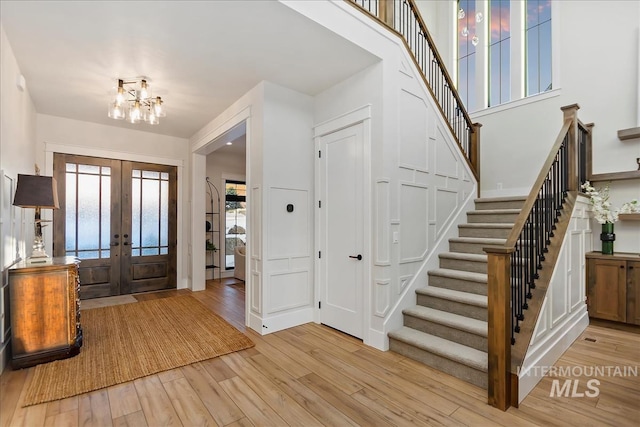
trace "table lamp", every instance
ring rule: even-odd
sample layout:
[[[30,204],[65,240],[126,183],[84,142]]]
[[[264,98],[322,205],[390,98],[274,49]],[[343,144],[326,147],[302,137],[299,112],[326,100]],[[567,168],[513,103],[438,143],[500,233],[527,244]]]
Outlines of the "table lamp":
[[[42,231],[42,222],[50,222],[41,218],[41,209],[58,209],[59,205],[57,191],[57,185],[56,180],[52,177],[38,175],[38,170],[36,167],[36,175],[26,175],[18,174],[17,185],[13,205],[24,208],[35,208],[35,214],[34,229],[35,227],[33,250],[32,256],[27,259],[27,263],[31,264],[46,263],[51,262],[51,258],[45,253]]]

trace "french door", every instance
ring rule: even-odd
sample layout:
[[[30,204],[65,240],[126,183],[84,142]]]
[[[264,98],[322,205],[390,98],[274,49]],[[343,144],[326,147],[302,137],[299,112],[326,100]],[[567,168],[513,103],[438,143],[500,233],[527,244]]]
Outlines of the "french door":
[[[176,288],[177,184],[177,172],[174,166],[161,165],[55,153],[54,158],[54,176],[58,183],[60,209],[54,211],[53,250],[54,256],[74,256],[80,259],[80,295],[83,299]]]

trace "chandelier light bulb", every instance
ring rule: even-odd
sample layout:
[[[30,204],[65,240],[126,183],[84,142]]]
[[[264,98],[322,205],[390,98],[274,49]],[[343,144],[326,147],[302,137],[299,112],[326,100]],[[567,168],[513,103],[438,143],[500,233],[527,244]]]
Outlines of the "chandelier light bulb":
[[[139,96],[140,99],[145,100],[150,97],[148,85],[146,80],[142,79],[144,80],[141,80],[141,86]]]
[[[116,97],[116,103],[119,105],[123,105],[126,99],[126,94],[125,90],[123,86],[123,81],[119,79]]]
[[[159,119],[158,118],[155,114],[153,109],[150,109],[146,115],[145,116],[145,122],[146,122],[151,125],[155,125],[159,123]]]
[[[477,35],[474,35],[472,39],[472,41],[471,41],[473,46],[477,46],[479,42],[479,39]]]
[[[109,104],[108,117],[118,120],[121,120],[125,118],[125,112],[122,105],[117,103],[117,101]]]
[[[463,27],[462,31],[461,32],[462,36],[467,37],[469,34],[468,28],[467,27]]]
[[[129,120],[131,123],[135,123],[139,122],[141,118],[141,114],[140,101],[136,99],[130,110],[129,116]]]
[[[482,22],[483,18],[483,14],[481,12],[477,12],[475,18],[476,18],[476,22],[478,23]]]
[[[458,19],[463,19],[465,16],[465,12],[461,7],[458,12]]]
[[[134,124],[142,121],[151,125],[159,124],[159,118],[167,116],[163,101],[160,96],[152,97],[151,90],[147,78],[138,77],[130,79],[117,79],[117,86],[112,89],[110,93],[110,99],[108,103],[108,117],[117,120],[127,119],[127,121]]]

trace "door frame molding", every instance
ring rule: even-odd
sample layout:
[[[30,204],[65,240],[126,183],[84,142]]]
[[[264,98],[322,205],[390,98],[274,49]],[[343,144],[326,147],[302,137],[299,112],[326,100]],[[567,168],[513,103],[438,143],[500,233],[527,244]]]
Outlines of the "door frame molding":
[[[313,127],[313,134],[315,150],[314,171],[315,188],[314,186],[316,213],[321,193],[321,179],[320,160],[317,154],[320,149],[320,139],[327,135],[357,124],[362,123],[363,129],[363,193],[362,197],[363,209],[363,257],[365,262],[363,266],[363,324],[363,342],[368,345],[371,341],[370,333],[371,325],[371,303],[372,299],[371,292],[371,283],[373,260],[371,232],[372,217],[371,200],[371,103],[363,106],[320,123]],[[317,305],[321,298],[320,267],[320,260],[317,255],[320,250],[321,233],[323,232],[319,219],[319,215],[315,215],[314,228],[314,249],[315,253],[314,260],[314,300],[314,322],[320,323],[320,310]]]
[[[173,166],[177,166],[177,224],[184,224],[184,193],[183,189],[184,183],[184,161],[180,159],[169,158],[95,148],[46,142],[45,140],[44,145],[45,160],[44,165],[44,175],[53,176],[53,163],[54,153],[59,153],[84,156],[108,158],[113,159],[137,162],[152,163]],[[188,271],[185,259],[180,254],[186,253],[185,236],[182,229],[179,225],[177,229],[176,250],[177,255],[176,264],[176,284],[178,289],[189,288],[189,278],[184,276],[184,272]],[[47,252],[52,253],[53,236],[52,227],[45,227],[43,231]],[[53,220],[53,214],[52,210],[43,210],[43,218]]]

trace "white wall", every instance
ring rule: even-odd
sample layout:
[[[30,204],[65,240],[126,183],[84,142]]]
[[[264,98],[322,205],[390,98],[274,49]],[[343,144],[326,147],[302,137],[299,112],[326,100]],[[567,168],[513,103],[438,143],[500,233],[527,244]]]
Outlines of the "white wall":
[[[457,236],[457,224],[475,196],[475,185],[470,171],[448,131],[447,126],[430,96],[400,38],[381,27],[365,15],[346,4],[317,2],[290,2],[290,6],[381,58],[381,62],[374,65],[316,96],[315,120],[318,124],[367,105],[371,105],[371,174],[368,185],[372,192],[364,197],[371,202],[370,216],[364,219],[370,227],[370,252],[374,261],[369,267],[369,283],[365,284],[365,343],[381,349],[388,349],[387,333],[402,326],[402,309],[416,303],[415,288],[427,286],[427,270],[438,266],[438,253],[448,248],[448,237]],[[394,233],[398,236],[398,243],[393,243]]]
[[[312,126],[313,122],[313,101],[311,97],[268,82],[262,82],[243,96],[218,117],[201,129],[191,140],[192,162],[198,163],[208,154],[215,151],[218,137],[243,121],[247,121],[247,262],[246,289],[248,324],[252,329],[264,334],[312,321],[313,305],[313,154]],[[198,206],[194,203],[193,223],[204,223],[204,205]],[[285,208],[286,203],[295,203],[296,220],[292,222]],[[301,253],[290,253],[289,247],[305,247]],[[202,269],[202,264],[194,257],[193,270]],[[198,247],[200,236],[193,234],[194,247]],[[292,228],[291,224],[306,224],[305,227]],[[194,196],[194,200],[205,197],[203,193]]]
[[[577,1],[552,2],[554,76],[552,91],[470,114],[473,121],[481,122],[481,192],[484,197],[528,194],[533,183],[562,125],[562,114],[560,107],[576,103],[580,105],[578,116],[583,123],[593,123],[593,173],[632,171],[637,169],[636,158],[640,156],[640,139],[621,141],[617,138],[617,130],[638,126],[640,79],[640,40],[640,1]],[[616,251],[640,252],[640,230],[634,221],[616,223]],[[640,198],[640,179],[629,181],[619,181],[611,183],[611,199],[616,207],[634,198]],[[439,24],[438,31],[450,33],[451,29]],[[597,250],[600,244],[595,232],[593,246]],[[434,38],[441,40],[443,35],[439,34]]]
[[[544,376],[542,368],[553,366],[557,360],[569,347],[588,325],[587,305],[585,300],[586,290],[586,266],[585,253],[591,251],[592,233],[588,212],[589,206],[587,197],[579,196],[576,202],[551,280],[534,330],[528,350],[519,373],[519,402],[521,402]]]
[[[190,258],[187,250],[189,237],[191,231],[189,222],[182,219],[188,217],[190,187],[188,157],[188,139],[159,135],[147,132],[108,126],[42,114],[37,115],[37,138],[38,148],[37,155],[42,158],[44,174],[51,175],[53,170],[53,156],[55,152],[161,164],[177,166],[178,174],[178,205],[177,266],[177,288],[190,287],[188,268]],[[45,242],[52,242],[51,231],[45,229]]]
[[[24,91],[17,87],[16,82],[21,73],[3,27],[0,24],[0,180],[0,256],[3,272],[0,287],[0,373],[5,368],[9,347],[9,321],[8,317],[9,291],[5,270],[19,258],[24,258],[29,255],[25,249],[25,240],[32,239],[33,233],[33,210],[12,207],[13,193],[18,174],[33,174],[36,160],[36,112],[28,90],[28,81]]]

